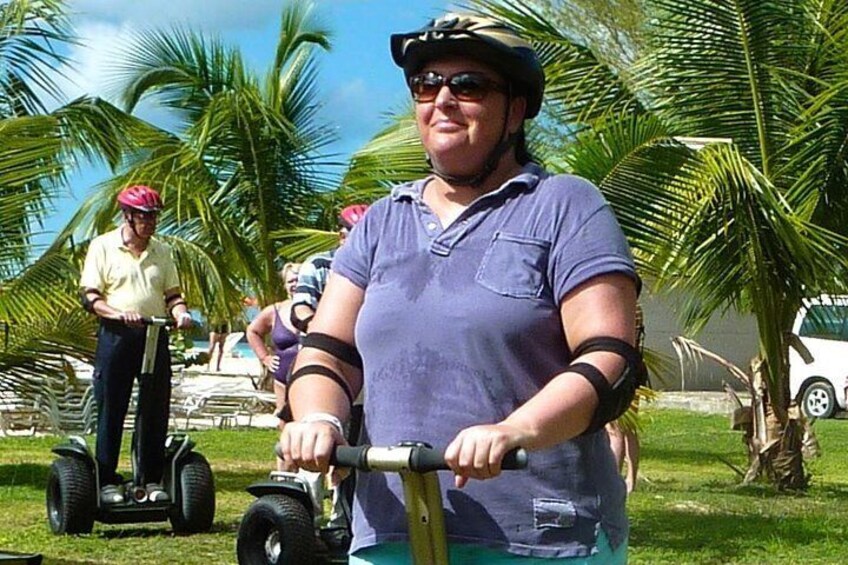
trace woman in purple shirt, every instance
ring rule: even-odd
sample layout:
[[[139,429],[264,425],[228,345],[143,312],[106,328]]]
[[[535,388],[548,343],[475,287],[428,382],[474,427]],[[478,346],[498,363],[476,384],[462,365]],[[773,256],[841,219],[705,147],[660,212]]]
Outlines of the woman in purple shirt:
[[[265,307],[247,327],[246,335],[249,345],[266,370],[273,374],[277,415],[285,408],[287,378],[299,347],[299,332],[291,325],[290,318],[292,303],[291,297],[297,282],[299,263],[287,263],[280,272],[287,294],[287,299]],[[282,460],[278,458],[277,464],[278,470],[285,470]],[[266,344],[266,337],[270,337],[271,351]],[[279,426],[281,430],[284,423],[281,417]]]
[[[544,73],[532,46],[499,22],[461,14],[449,14],[416,31],[391,37],[393,60],[402,68],[415,103],[416,124],[434,174],[396,188],[372,206],[334,259],[331,277],[310,329],[310,340],[296,358],[289,394],[294,419],[280,435],[285,461],[308,469],[326,471],[333,446],[343,442],[342,424],[349,416],[352,398],[365,389],[363,443],[386,446],[411,438],[443,449],[453,474],[439,473],[451,560],[463,563],[529,563],[553,559],[569,563],[625,563],[628,529],[624,508],[625,492],[603,427],[630,399],[642,364],[633,346],[638,280],[627,244],[608,204],[594,185],[578,177],[550,174],[532,160],[525,143],[524,121],[538,115],[544,87]],[[394,563],[408,558],[408,537],[399,477],[365,472],[357,478],[350,563]],[[503,455],[519,445],[531,451],[529,468],[498,478]],[[362,366],[343,346],[359,349]],[[333,341],[344,354],[321,345]]]

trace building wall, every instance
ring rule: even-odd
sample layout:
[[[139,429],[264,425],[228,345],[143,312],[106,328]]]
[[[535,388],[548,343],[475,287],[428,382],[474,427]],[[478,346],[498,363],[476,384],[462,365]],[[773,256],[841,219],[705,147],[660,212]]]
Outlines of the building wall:
[[[722,317],[717,314],[698,335],[685,335],[679,322],[679,295],[663,296],[651,295],[646,289],[640,298],[645,318],[645,347],[667,356],[671,369],[659,377],[652,375],[652,387],[661,390],[723,390],[723,383],[727,382],[737,390],[745,388],[725,369],[710,359],[701,359],[696,365],[688,361],[685,370],[681,371],[680,363],[671,342],[674,337],[684,335],[731,362],[747,372],[751,360],[757,352],[758,341],[755,321],[752,316],[740,316],[731,312]]]

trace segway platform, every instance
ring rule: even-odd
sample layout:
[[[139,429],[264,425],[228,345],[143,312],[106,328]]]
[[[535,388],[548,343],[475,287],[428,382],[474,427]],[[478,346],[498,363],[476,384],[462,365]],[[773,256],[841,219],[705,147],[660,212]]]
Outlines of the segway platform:
[[[53,448],[53,452],[60,456],[52,463],[47,488],[47,507],[48,521],[52,531],[57,534],[91,533],[94,521],[111,524],[170,521],[176,533],[196,533],[210,530],[214,519],[215,501],[214,480],[210,466],[203,456],[193,451],[194,443],[184,434],[173,434],[168,436],[166,443],[166,464],[163,485],[171,500],[157,502],[146,500],[146,490],[130,481],[124,483],[125,501],[103,506],[99,500],[100,482],[97,464],[83,437],[71,436],[67,442]]]

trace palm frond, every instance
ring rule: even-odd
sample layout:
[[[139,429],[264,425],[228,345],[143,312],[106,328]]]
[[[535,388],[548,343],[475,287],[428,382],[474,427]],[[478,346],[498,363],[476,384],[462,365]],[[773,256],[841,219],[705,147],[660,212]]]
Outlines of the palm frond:
[[[204,248],[189,240],[171,236],[162,238],[172,248],[180,277],[183,291],[191,307],[199,309],[205,316],[234,320],[242,315],[240,303],[229,299],[239,292],[234,281],[225,276],[227,272],[226,265]]]
[[[597,58],[590,49],[575,42],[569,30],[556,28],[554,23],[530,3],[513,0],[502,0],[495,2],[476,0],[472,4],[479,13],[501,20],[511,25],[524,37],[534,43],[546,75],[545,103],[549,114],[558,121],[576,129],[582,125],[610,114],[616,114],[626,110],[633,112],[641,112],[641,103],[623,77]]]
[[[64,168],[61,158],[61,140],[56,119],[44,116],[0,119],[0,236],[0,280],[11,277],[25,266],[31,252],[32,237],[37,232],[36,228],[47,213],[49,203],[58,193],[59,188],[55,181],[61,179]]]
[[[68,44],[76,42],[65,13],[65,3],[61,0],[8,0],[0,5],[0,63],[0,118],[15,117],[46,112],[44,95],[57,100],[62,96],[56,81],[57,74],[61,76],[68,59],[55,48],[61,44]]]
[[[327,231],[304,228],[289,230],[284,230],[272,233],[273,237],[281,243],[280,251],[281,255],[291,260],[301,262],[314,253],[326,251],[338,246],[338,233],[334,231]]]
[[[67,252],[62,252],[51,249],[14,277],[0,283],[0,321],[22,323],[26,323],[35,319],[52,318],[57,311],[63,311],[79,305],[73,289],[79,274]]]
[[[597,121],[592,129],[581,133],[568,148],[561,165],[562,169],[589,179],[599,187],[610,203],[634,251],[638,266],[643,275],[654,275],[653,259],[659,251],[677,242],[682,222],[689,212],[689,200],[674,189],[677,173],[690,160],[694,158],[693,153],[671,137],[665,125],[650,115],[624,114]]]
[[[283,79],[282,76],[287,66],[304,52],[303,47],[317,46],[330,51],[332,34],[329,30],[320,28],[314,25],[312,17],[313,6],[303,3],[292,2],[287,5],[283,11],[275,56],[271,71],[272,77],[278,78],[281,84],[292,84],[292,81]]]
[[[420,140],[411,107],[407,107],[399,113],[389,117],[390,123],[373,137],[367,144],[353,155],[342,183],[345,202],[371,202],[386,194],[391,186],[423,177],[430,172]]]
[[[0,374],[4,375],[0,382],[0,390],[13,392],[24,397],[35,398],[42,392],[47,382],[56,379],[72,379],[73,372],[69,364],[69,357],[89,362],[94,358],[96,318],[83,312],[79,307],[65,310],[54,310],[52,316],[29,321],[25,324],[11,324],[8,328],[8,335],[0,345]]]
[[[228,48],[217,38],[210,39],[203,35],[177,26],[165,31],[151,30],[141,32],[118,53],[112,70],[113,81],[109,87],[120,92],[121,99],[127,110],[131,111],[145,95],[156,93],[158,102],[176,112],[185,125],[191,124],[215,94],[236,86],[244,85],[250,81],[240,54],[237,50]]]
[[[771,178],[771,168],[793,118],[801,108],[797,94],[803,91],[794,84],[802,79],[812,46],[805,41],[812,30],[804,13],[798,9],[798,2],[763,2],[752,0],[682,2],[674,0],[648,0],[647,5],[651,20],[652,49],[646,54],[637,71],[641,88],[646,92],[666,121],[679,124],[679,131],[689,135],[731,138],[747,158]]]

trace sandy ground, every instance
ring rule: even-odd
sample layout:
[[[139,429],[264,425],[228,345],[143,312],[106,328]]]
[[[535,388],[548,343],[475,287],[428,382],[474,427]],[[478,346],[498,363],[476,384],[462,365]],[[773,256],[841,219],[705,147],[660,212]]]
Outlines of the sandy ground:
[[[258,378],[261,373],[261,364],[256,358],[252,358],[237,357],[230,354],[225,354],[221,361],[221,371],[215,371],[215,366],[201,365],[194,365],[184,370],[186,373],[207,375],[214,376],[217,374],[227,376],[245,376]],[[192,350],[193,353],[201,350]]]

